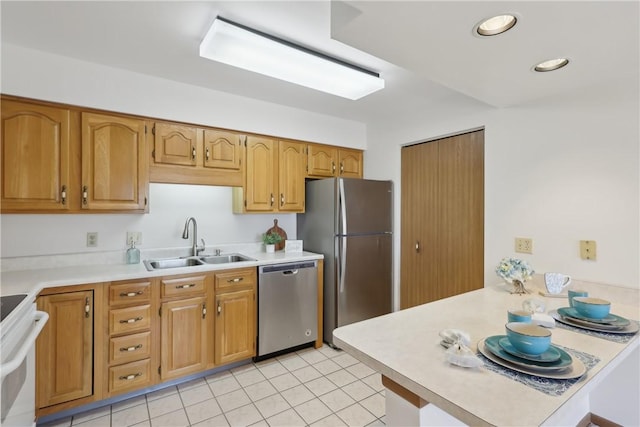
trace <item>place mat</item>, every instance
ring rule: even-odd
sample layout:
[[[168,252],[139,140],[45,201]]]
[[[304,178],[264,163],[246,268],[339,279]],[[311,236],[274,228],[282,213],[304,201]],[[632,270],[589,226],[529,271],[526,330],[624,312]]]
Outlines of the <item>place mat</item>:
[[[565,329],[572,331],[577,332],[611,341],[618,343],[626,343],[635,337],[636,334],[619,334],[610,333],[606,332],[596,331],[585,329],[564,323],[556,320],[555,327]],[[640,322],[630,319],[631,322],[634,322],[640,325]]]
[[[528,386],[548,395],[556,396],[560,396],[576,383],[582,380],[582,377],[571,379],[553,379],[517,372],[497,364],[487,358],[478,352],[478,357],[485,363],[485,368]],[[561,348],[570,353],[574,357],[578,357],[585,365],[588,371],[598,363],[601,359],[588,353],[561,346],[554,344],[556,346]]]

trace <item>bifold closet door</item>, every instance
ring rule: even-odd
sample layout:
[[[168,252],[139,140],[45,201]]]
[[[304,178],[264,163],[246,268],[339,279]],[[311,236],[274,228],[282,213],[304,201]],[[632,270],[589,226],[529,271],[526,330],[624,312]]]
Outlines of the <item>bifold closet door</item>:
[[[406,308],[481,288],[483,284],[484,265],[484,132],[482,130],[402,148],[401,235],[401,308]]]

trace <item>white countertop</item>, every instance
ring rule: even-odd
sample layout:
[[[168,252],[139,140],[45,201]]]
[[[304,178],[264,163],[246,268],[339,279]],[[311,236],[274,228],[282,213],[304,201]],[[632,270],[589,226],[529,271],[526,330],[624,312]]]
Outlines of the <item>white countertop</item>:
[[[324,259],[323,255],[310,252],[290,252],[278,251],[274,253],[242,251],[243,254],[256,260],[222,264],[211,264],[196,266],[148,271],[143,264],[108,264],[76,265],[54,268],[34,269],[11,271],[4,271],[0,273],[0,295],[28,294],[28,296],[22,304],[33,302],[42,289],[52,287],[96,283],[185,274],[195,274],[212,271],[249,267],[254,267],[271,264],[294,262]],[[2,323],[3,329],[10,327],[14,320],[10,314]]]
[[[523,296],[510,294],[503,286],[493,286],[339,328],[334,331],[334,339],[337,345],[402,386],[469,425],[542,425],[577,393],[587,393],[606,375],[610,367],[618,363],[639,345],[638,335],[625,345],[561,328],[552,329],[552,343],[592,354],[601,359],[583,378],[560,396],[551,396],[499,374],[483,369],[467,369],[450,365],[445,359],[445,349],[439,345],[438,331],[449,328],[461,329],[470,333],[472,341],[471,349],[475,351],[479,340],[494,335],[503,335],[507,309],[520,307],[526,298],[538,298],[546,304],[547,311],[568,305],[565,298],[543,297],[537,294]],[[591,285],[590,294],[614,301],[611,312],[632,319],[638,319],[637,290]],[[634,293],[636,302],[628,306],[629,299],[619,297]],[[606,367],[605,374],[597,376]]]

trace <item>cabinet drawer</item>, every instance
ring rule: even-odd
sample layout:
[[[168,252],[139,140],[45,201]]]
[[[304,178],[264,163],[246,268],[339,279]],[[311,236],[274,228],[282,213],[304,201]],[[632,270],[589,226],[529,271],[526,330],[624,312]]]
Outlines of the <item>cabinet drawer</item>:
[[[151,281],[144,281],[142,282],[131,282],[112,284],[109,289],[109,304],[113,306],[135,303],[143,303],[151,301],[150,300]]]
[[[215,290],[234,288],[241,286],[254,286],[256,283],[256,268],[247,268],[245,269],[239,269],[220,272],[215,274]]]
[[[126,333],[144,330],[150,327],[151,312],[150,305],[140,306],[109,310],[109,326],[110,334],[117,334]]]
[[[197,294],[205,292],[205,283],[206,275],[201,275],[199,276],[193,276],[178,278],[166,279],[162,279],[161,284],[161,295],[163,298],[168,297]]]
[[[139,361],[133,362],[109,368],[109,392],[119,392],[127,390],[143,388],[151,384],[151,366],[150,359],[147,359]]]
[[[134,334],[121,337],[111,338],[109,346],[109,365],[120,364],[150,357],[150,347],[151,343],[150,336],[150,332],[144,332],[142,333]]]

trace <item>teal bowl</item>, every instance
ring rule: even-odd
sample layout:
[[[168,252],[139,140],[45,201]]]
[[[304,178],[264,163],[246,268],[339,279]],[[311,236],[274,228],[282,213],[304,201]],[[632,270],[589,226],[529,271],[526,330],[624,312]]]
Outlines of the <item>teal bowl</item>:
[[[540,326],[528,323],[514,322],[508,322],[505,326],[507,337],[510,343],[520,352],[531,355],[538,355],[547,351],[551,344],[551,332],[547,329]]]
[[[598,298],[588,297],[573,297],[574,304],[574,308],[581,314],[586,317],[594,319],[602,319],[608,316],[610,312],[611,303],[609,301]]]

